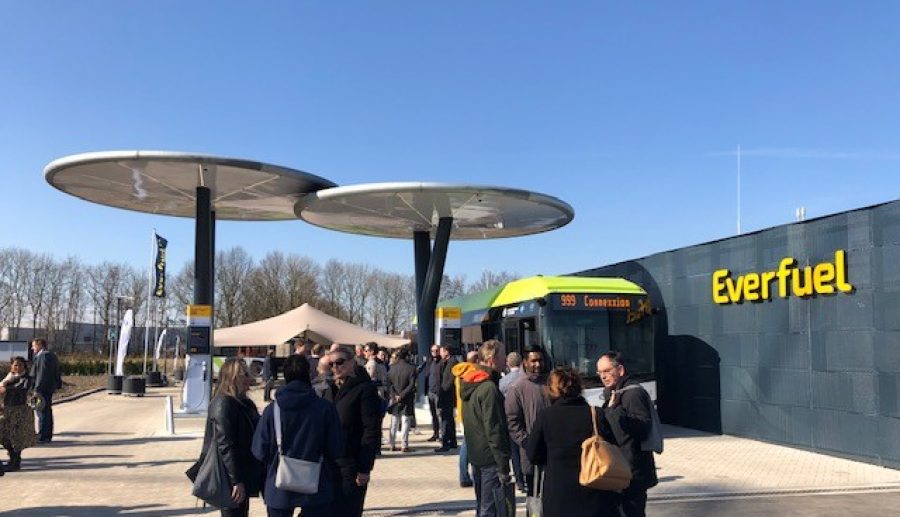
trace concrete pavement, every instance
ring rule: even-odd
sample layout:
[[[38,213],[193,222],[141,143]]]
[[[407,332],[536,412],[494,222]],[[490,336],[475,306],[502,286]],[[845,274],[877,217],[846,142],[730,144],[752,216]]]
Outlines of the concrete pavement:
[[[164,394],[177,395],[178,389],[151,389],[145,398],[127,398],[99,393],[55,407],[57,436],[53,444],[25,450],[23,470],[1,477],[0,515],[70,516],[105,515],[161,516],[192,515],[211,512],[198,507],[183,472],[200,453],[202,419],[177,419],[175,437],[164,434]],[[751,508],[757,500],[757,514],[787,513],[778,509],[814,507],[812,503],[827,500],[880,502],[897,501],[900,490],[900,471],[765,443],[728,436],[717,436],[676,428],[667,428],[666,452],[656,458],[661,484],[650,492],[649,515],[673,515],[676,509],[703,514],[702,509]],[[387,452],[377,461],[367,499],[366,514],[370,517],[385,515],[474,515],[474,491],[458,487],[457,455],[435,455],[424,438],[431,434],[427,412],[417,414],[422,434],[412,436],[412,454]],[[251,502],[251,516],[266,515],[262,501],[256,499]],[[859,502],[841,515],[866,514]],[[251,393],[261,406],[259,389]]]

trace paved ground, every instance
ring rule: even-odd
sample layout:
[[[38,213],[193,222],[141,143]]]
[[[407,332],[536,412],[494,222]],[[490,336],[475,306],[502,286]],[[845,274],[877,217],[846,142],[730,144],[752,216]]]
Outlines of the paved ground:
[[[126,398],[99,393],[56,407],[57,437],[53,444],[26,450],[23,470],[0,478],[0,515],[69,516],[125,515],[140,516],[170,516],[209,513],[198,507],[183,472],[196,458],[200,448],[202,421],[178,419],[175,437],[164,433],[164,394],[177,395],[178,391],[153,389],[145,398]],[[651,491],[648,515],[867,515],[900,504],[900,471],[733,437],[708,435],[675,428],[667,428],[666,452],[658,458],[660,485]],[[423,433],[412,438],[412,454],[387,453],[376,462],[366,506],[368,515],[473,515],[473,490],[458,488],[456,455],[435,455],[424,438],[431,433],[427,415],[419,415]],[[266,515],[261,500],[251,502],[251,516]]]

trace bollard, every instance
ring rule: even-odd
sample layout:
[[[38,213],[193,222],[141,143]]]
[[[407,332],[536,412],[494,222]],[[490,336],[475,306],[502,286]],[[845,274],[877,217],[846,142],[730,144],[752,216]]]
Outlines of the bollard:
[[[171,395],[165,396],[165,420],[166,430],[169,435],[175,435],[173,409],[173,400]]]

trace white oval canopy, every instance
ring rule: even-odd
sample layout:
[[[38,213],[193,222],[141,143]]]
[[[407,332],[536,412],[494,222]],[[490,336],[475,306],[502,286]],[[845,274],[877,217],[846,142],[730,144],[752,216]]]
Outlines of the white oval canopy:
[[[452,216],[453,222],[450,238],[454,240],[485,239],[521,236],[549,231],[567,225],[574,218],[574,210],[566,203],[554,197],[524,190],[490,186],[426,183],[397,182],[353,185],[319,190],[301,197],[295,207],[295,215],[312,224],[339,231],[374,236],[410,239],[417,231],[428,231],[434,236],[440,218]]]
[[[381,347],[394,348],[408,344],[410,339],[375,332],[326,314],[306,304],[277,316],[242,325],[227,328],[217,329],[213,332],[214,347],[267,346],[282,344],[307,330],[311,331],[333,343],[346,344],[362,344],[368,342],[376,342]]]

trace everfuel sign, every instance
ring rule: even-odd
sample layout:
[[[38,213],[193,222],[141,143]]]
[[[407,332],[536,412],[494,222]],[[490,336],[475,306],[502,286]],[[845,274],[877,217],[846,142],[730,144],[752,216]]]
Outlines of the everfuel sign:
[[[816,294],[832,294],[836,292],[851,293],[854,288],[848,281],[844,250],[836,250],[833,261],[799,268],[795,259],[789,256],[781,260],[777,270],[758,273],[748,273],[733,278],[729,269],[719,269],[712,274],[712,293],[714,302],[721,305],[746,301],[761,301],[770,300],[776,291],[779,298],[786,298],[791,295],[802,297],[807,297]]]

